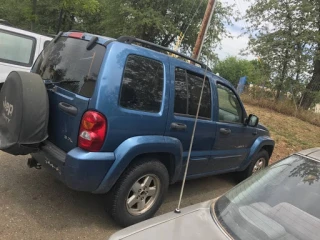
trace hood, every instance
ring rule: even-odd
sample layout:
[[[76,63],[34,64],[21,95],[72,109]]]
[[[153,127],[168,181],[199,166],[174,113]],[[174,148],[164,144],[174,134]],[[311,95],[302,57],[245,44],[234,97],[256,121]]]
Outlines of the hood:
[[[266,126],[262,125],[264,124],[259,123],[257,126],[257,128],[260,128],[258,129],[263,130],[269,132],[269,131]]]
[[[220,229],[216,224],[211,215],[210,208],[212,201],[209,201],[181,209],[181,213],[169,213],[156,217],[121,230],[110,237],[110,240],[118,240],[122,239],[127,240],[142,240],[147,239],[158,240],[168,239],[181,240],[208,239],[225,240],[229,239]]]

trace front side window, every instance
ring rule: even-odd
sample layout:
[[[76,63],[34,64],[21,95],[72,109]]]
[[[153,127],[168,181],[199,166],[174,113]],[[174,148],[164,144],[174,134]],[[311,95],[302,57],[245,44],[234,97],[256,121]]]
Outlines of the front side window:
[[[180,114],[192,116],[196,116],[197,109],[201,92],[203,82],[203,78],[195,74],[189,72],[183,69],[176,68],[175,73],[175,98],[174,111],[176,114]],[[199,117],[210,119],[211,117],[211,91],[210,84],[208,79],[206,79],[202,97],[200,109],[199,113]]]
[[[238,99],[233,91],[229,88],[223,85],[219,84],[217,84],[218,95],[219,109],[219,121],[224,122],[242,123],[242,108]]]
[[[34,52],[36,43],[36,39],[31,37],[6,31],[0,30],[0,61],[2,62],[14,64],[24,66],[31,66],[33,62],[34,56]]]
[[[120,100],[120,106],[130,109],[143,111],[148,112],[159,112],[161,108],[162,98],[163,92],[164,70],[163,65],[161,62],[148,58],[140,56],[134,55],[129,55],[127,59],[126,65],[124,71],[121,89]]]
[[[212,209],[220,223],[234,239],[261,239],[272,240],[295,239],[312,240],[319,239],[320,217],[320,210],[319,206],[320,196],[320,162],[298,155],[293,155],[255,174],[235,187],[217,200]]]

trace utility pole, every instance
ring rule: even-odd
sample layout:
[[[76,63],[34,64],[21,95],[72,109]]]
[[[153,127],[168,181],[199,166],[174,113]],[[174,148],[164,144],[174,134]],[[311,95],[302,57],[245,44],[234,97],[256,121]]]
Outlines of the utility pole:
[[[194,48],[192,57],[197,60],[199,59],[200,52],[201,52],[204,41],[205,36],[207,32],[213,13],[216,0],[209,0],[207,6],[202,22],[199,33],[198,34],[197,40]]]

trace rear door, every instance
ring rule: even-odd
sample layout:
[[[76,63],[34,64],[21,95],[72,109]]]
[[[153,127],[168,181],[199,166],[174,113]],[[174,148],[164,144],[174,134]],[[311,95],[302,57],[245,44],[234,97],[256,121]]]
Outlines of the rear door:
[[[212,171],[225,171],[237,168],[246,157],[255,139],[255,135],[257,134],[256,129],[248,126],[243,125],[246,114],[240,100],[231,87],[221,82],[217,82],[217,99],[218,105],[217,114],[217,126],[216,139],[214,145],[214,154],[210,161],[209,168]]]
[[[170,87],[170,104],[166,131],[166,135],[174,137],[181,141],[183,148],[183,159],[185,165],[187,158],[195,120],[196,113],[204,77],[204,70],[183,62],[179,61],[175,59],[171,59],[170,74],[171,78]],[[190,165],[188,171],[188,176],[193,175],[202,174],[208,172],[207,166],[208,164],[208,160],[212,154],[212,149],[216,131],[216,124],[212,119],[213,108],[212,95],[212,88],[209,75],[206,79],[199,116],[195,133],[193,146],[190,161]]]
[[[80,39],[68,37],[60,37],[56,43],[52,41],[39,57],[31,71],[40,75],[45,80],[52,81],[52,86],[48,91],[50,107],[50,113],[48,131],[50,141],[63,150],[67,152],[77,146],[78,132],[82,116],[87,109],[89,101],[94,91],[95,85],[99,74],[100,68],[105,52],[105,47],[97,43],[91,50],[87,50],[88,41]]]

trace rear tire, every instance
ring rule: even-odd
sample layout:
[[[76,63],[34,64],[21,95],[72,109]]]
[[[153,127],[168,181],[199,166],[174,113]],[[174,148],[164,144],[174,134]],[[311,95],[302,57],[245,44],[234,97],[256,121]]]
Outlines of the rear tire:
[[[252,162],[250,164],[244,171],[236,173],[239,175],[237,177],[239,181],[241,181],[249,177],[255,173],[263,169],[268,166],[269,160],[269,155],[267,151],[263,149],[262,149],[252,158]]]
[[[116,223],[123,227],[126,227],[139,222],[149,219],[154,215],[161,205],[168,189],[169,181],[169,175],[166,167],[159,161],[155,159],[145,158],[133,164],[124,172],[113,188],[110,197],[109,213]]]

